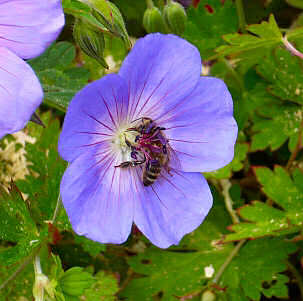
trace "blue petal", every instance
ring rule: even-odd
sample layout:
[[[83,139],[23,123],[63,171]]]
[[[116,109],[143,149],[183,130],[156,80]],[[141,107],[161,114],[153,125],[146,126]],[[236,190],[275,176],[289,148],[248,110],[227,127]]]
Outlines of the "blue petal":
[[[195,229],[200,225],[207,215],[212,205],[212,196],[208,184],[201,174],[197,173],[188,173],[178,172],[171,177],[168,175],[163,178],[159,179],[150,187],[145,187],[135,200],[134,215],[134,221],[137,226],[152,243],[161,248],[166,248],[173,244],[178,244],[182,237]]]
[[[40,104],[42,100],[43,94],[39,81],[30,66],[12,52],[5,48],[0,47],[0,109],[1,107],[0,116],[0,138],[7,134],[13,133],[22,129],[26,124],[36,109]]]
[[[229,163],[233,159],[234,153],[234,147],[236,140],[238,131],[236,122],[233,117],[233,104],[231,96],[226,86],[222,80],[216,78],[206,77],[201,77],[198,84],[193,92],[176,105],[173,109],[168,109],[159,119],[159,124],[167,129],[165,133],[169,140],[171,146],[178,157],[180,166],[178,167],[187,172],[203,172],[212,171],[222,167]]]
[[[186,41],[174,35],[150,34],[143,38],[138,40],[130,53],[124,61],[119,73],[128,83],[130,99],[131,104],[129,110],[130,119],[135,119],[141,117],[149,117],[154,119],[162,112],[177,103],[191,92],[194,88],[200,76],[201,70],[201,62],[200,55],[197,49]]]
[[[120,160],[101,150],[100,153],[93,154],[88,152],[74,160],[65,172],[61,182],[60,190],[63,203],[75,232],[79,234],[101,243],[121,243],[125,241],[130,233],[133,220],[133,199],[138,196],[134,192],[133,177],[130,169],[114,168]]]
[[[3,12],[0,16],[0,46],[8,48],[22,58],[27,59],[35,57],[39,55],[56,39],[64,25],[64,15],[61,3],[61,0],[14,0],[6,1],[0,0],[0,11]]]
[[[122,77],[114,74],[105,76],[101,79],[90,84],[76,94],[69,105],[65,118],[64,123],[59,142],[59,153],[66,161],[72,161],[80,155],[93,148],[100,148],[114,133],[117,127],[127,119],[128,97],[127,87]]]

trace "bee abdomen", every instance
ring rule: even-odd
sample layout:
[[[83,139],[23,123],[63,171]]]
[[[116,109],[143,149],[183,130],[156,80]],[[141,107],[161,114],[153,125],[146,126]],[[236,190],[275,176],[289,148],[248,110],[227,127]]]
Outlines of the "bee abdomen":
[[[143,174],[143,182],[144,186],[147,186],[152,185],[159,176],[161,171],[161,167],[159,166],[152,166],[149,170],[145,170],[145,172]]]

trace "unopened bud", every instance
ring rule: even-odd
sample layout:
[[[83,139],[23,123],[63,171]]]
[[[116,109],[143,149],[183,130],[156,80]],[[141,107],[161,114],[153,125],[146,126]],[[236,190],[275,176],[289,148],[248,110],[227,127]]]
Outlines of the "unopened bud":
[[[201,301],[214,301],[216,300],[216,296],[211,290],[208,290],[204,291],[201,297]]]
[[[165,6],[163,11],[164,19],[168,27],[173,33],[178,35],[182,35],[185,29],[186,19],[187,21],[187,16],[184,7],[180,4],[176,2],[172,1],[169,1],[166,6]]]
[[[85,289],[89,288],[94,283],[94,279],[90,273],[84,271],[83,268],[77,267],[73,267],[65,272],[59,281],[59,284],[64,294],[77,297],[82,295]]]
[[[128,35],[122,15],[116,5],[109,1],[105,0],[87,0],[92,9],[92,15],[103,25],[113,34],[117,36],[122,37],[127,47],[131,46]]]
[[[77,20],[74,26],[73,33],[74,38],[76,42],[84,53],[98,61],[103,67],[108,68],[108,66],[103,57],[104,48],[105,44],[103,33],[96,31],[93,27],[88,24],[83,22],[84,21]]]
[[[167,33],[166,26],[161,11],[155,6],[154,6],[150,8],[147,8],[144,14],[143,19],[143,25],[145,29],[148,33],[156,32]]]

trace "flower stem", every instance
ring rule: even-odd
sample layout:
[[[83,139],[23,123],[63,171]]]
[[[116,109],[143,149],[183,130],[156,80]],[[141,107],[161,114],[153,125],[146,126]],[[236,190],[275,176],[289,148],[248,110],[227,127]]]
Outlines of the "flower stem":
[[[286,34],[282,39],[282,41],[288,51],[290,51],[293,55],[297,56],[302,59],[303,59],[303,53],[302,53],[293,46],[288,40]]]
[[[235,247],[226,259],[225,261],[216,274],[212,281],[214,283],[218,283],[219,280],[222,275],[229,264],[232,260],[238,253],[240,249],[246,241],[247,240],[241,240]]]
[[[229,213],[234,224],[239,223],[240,221],[238,216],[233,208],[233,202],[230,196],[229,191],[231,185],[230,181],[226,179],[223,179],[219,181],[222,188],[222,193],[223,195],[226,208]]]
[[[301,297],[302,301],[303,299],[303,280],[300,273],[299,272],[295,267],[296,266],[292,265],[288,260],[287,265],[290,271],[293,275],[295,278],[300,291]]]
[[[298,132],[298,138],[297,143],[293,151],[292,152],[290,157],[287,163],[286,168],[288,170],[290,169],[293,162],[296,158],[297,155],[300,150],[302,142],[303,126],[303,119],[302,119]]]
[[[246,31],[246,24],[245,15],[244,11],[243,4],[242,0],[235,0],[236,7],[239,21],[239,27],[242,33],[245,33]]]
[[[55,221],[55,220],[57,217],[61,207],[62,202],[60,192],[57,199],[57,201],[54,213],[51,221],[52,223],[52,225]]]

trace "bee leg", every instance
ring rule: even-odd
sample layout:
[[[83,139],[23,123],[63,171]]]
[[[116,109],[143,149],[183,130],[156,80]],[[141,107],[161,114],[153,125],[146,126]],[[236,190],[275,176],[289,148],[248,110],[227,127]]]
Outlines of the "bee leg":
[[[131,167],[133,163],[132,161],[124,161],[126,162],[122,162],[122,163],[113,167],[118,168],[116,167],[124,168]]]
[[[164,154],[167,154],[167,148],[165,143],[162,148]]]

